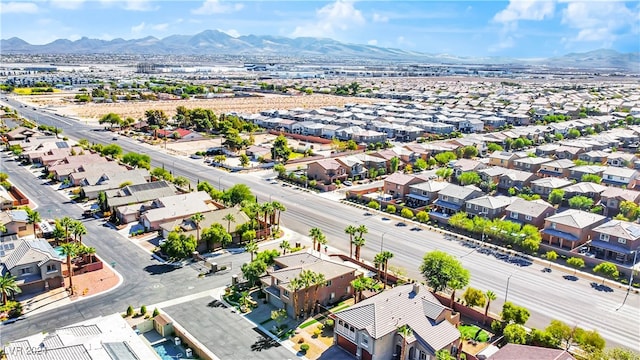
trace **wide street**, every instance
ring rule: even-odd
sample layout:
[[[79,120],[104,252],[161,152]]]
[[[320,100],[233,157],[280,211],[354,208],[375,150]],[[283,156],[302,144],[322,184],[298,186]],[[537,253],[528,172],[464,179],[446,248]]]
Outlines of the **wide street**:
[[[555,270],[551,273],[542,272],[542,266],[519,267],[482,254],[453,240],[446,240],[442,234],[426,231],[411,231],[412,226],[396,226],[397,219],[387,220],[377,213],[369,215],[362,209],[340,204],[334,200],[298,189],[272,184],[261,179],[274,174],[231,174],[208,167],[200,161],[174,156],[120,136],[117,143],[126,151],[144,152],[152,157],[152,166],[164,166],[175,174],[187,177],[194,183],[205,180],[216,186],[228,187],[236,183],[246,183],[261,201],[277,200],[287,208],[280,219],[285,227],[306,235],[311,227],[319,227],[327,236],[331,246],[349,253],[348,237],[343,230],[349,224],[365,224],[369,230],[362,256],[369,261],[382,248],[395,254],[391,264],[405,269],[409,277],[422,280],[418,271],[424,253],[436,249],[442,250],[460,258],[461,263],[472,273],[470,285],[483,290],[492,290],[499,296],[490,309],[498,313],[505,298],[508,283],[508,300],[530,309],[529,327],[545,327],[551,319],[559,319],[571,325],[598,330],[607,341],[608,346],[625,346],[640,352],[640,297],[633,292],[621,308],[626,289],[614,288],[612,292],[599,291],[590,286],[590,280],[584,278],[574,281],[564,279],[562,275],[571,275]],[[216,278],[196,279],[194,270],[183,269],[160,275],[152,275],[142,268],[154,264],[147,254],[127,241],[116,236],[95,236],[97,232],[87,237],[87,242],[98,249],[98,253],[107,261],[116,261],[116,267],[125,277],[125,283],[113,293],[61,309],[54,314],[48,313],[2,327],[3,337],[14,338],[101,314],[124,310],[128,304],[154,303],[175,296],[181,296],[192,289],[185,289],[185,279],[194,278],[188,285],[197,287],[193,292],[217,285]],[[12,102],[22,115],[42,123],[62,127],[66,136],[77,139],[84,138],[92,142],[111,143],[113,134],[109,132],[93,131],[94,127],[39,111],[37,117],[31,109],[24,109]],[[56,206],[63,198],[47,197],[39,211],[44,215],[43,209],[60,209],[60,216],[67,214],[78,216],[79,208],[72,206]],[[99,228],[98,221],[89,221],[96,227],[88,229],[90,234]],[[16,182],[16,174],[10,173],[10,179]],[[221,284],[228,282],[227,278],[218,280]],[[155,289],[154,284],[160,284],[162,290]],[[175,287],[177,292],[166,287]],[[25,176],[26,182],[33,182]]]

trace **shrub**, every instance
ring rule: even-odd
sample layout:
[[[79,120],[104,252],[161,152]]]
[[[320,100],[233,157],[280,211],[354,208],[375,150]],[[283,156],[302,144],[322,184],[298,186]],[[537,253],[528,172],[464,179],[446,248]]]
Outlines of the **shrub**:
[[[321,336],[320,335],[322,332],[322,330],[318,328],[316,328],[315,330],[314,328],[313,335],[315,337]]]
[[[334,320],[332,319],[327,319],[325,322],[325,327],[330,328],[328,329],[332,329],[334,326]]]
[[[127,316],[132,316],[134,313],[134,309],[131,305],[127,308],[126,313]]]
[[[152,317],[155,317],[159,315],[159,311],[158,308],[156,308],[153,310]]]
[[[147,309],[145,305],[142,305],[140,309],[140,314],[142,315],[146,315],[147,311]]]
[[[305,353],[309,350],[310,347],[309,344],[304,343],[300,345],[300,350]]]
[[[390,204],[386,206],[386,212],[390,213],[391,214],[395,214],[397,210],[395,206]]]
[[[377,202],[372,200],[368,203],[368,207],[372,209],[379,210],[380,208],[380,204]]]

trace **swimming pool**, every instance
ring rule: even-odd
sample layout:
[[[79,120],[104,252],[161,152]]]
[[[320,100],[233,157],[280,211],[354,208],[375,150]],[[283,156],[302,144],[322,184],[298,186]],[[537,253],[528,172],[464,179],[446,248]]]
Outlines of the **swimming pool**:
[[[57,246],[53,249],[57,252],[59,258],[64,260],[66,257],[63,253],[62,246]]]
[[[160,357],[161,359],[166,360],[171,360],[182,359],[187,358],[185,353],[185,349],[183,347],[175,345],[170,341],[165,341],[160,343],[152,345],[153,348]]]

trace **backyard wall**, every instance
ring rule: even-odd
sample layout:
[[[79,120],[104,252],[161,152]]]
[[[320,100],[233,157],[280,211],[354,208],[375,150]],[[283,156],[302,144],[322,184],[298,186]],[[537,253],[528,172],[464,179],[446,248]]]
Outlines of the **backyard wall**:
[[[186,345],[193,350],[194,355],[197,355],[200,359],[209,360],[218,360],[218,358],[213,354],[202,344],[178,324],[173,321],[173,326],[174,334],[181,339],[182,343]]]

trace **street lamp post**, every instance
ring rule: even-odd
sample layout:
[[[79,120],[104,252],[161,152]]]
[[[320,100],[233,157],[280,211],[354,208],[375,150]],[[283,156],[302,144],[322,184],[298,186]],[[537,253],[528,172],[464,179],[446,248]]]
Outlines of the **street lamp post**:
[[[506,285],[505,298],[505,304],[508,300],[508,294],[510,281],[511,277],[517,273],[517,270],[516,270],[508,276]]]
[[[386,234],[386,232],[385,232],[383,233],[382,234],[381,239],[380,252],[382,253],[383,251],[384,237]]]
[[[631,268],[627,291],[622,303],[616,310],[617,311],[624,306],[631,290],[631,289],[633,282],[634,273],[634,269],[637,259],[638,251],[640,251],[640,246],[635,250],[634,254],[634,258],[632,263]]]

